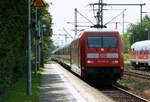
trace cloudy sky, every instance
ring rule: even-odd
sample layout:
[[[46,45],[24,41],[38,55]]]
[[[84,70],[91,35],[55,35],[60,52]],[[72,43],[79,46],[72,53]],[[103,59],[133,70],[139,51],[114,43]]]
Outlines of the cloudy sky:
[[[45,1],[49,3],[52,2],[52,6],[51,4],[49,10],[52,16],[53,20],[53,29],[55,34],[61,34],[65,33],[63,29],[64,27],[70,34],[74,35],[73,30],[73,24],[69,24],[66,22],[74,22],[74,9],[77,8],[80,13],[81,13],[95,23],[96,22],[93,16],[93,14],[92,7],[88,6],[88,4],[92,3],[96,3],[99,1],[97,0],[47,0]],[[134,23],[140,21],[140,7],[138,6],[106,6],[103,8],[110,9],[114,9],[112,10],[108,10],[104,11],[104,24],[109,21],[114,17],[121,13],[124,9],[126,9],[125,14],[125,32],[128,25],[130,23]],[[147,15],[150,16],[150,0],[103,0],[104,3],[113,4],[119,3],[124,4],[139,4],[146,3],[146,6],[143,7],[143,12],[148,12]],[[122,22],[123,20],[122,14],[119,16],[110,23],[109,23],[107,27],[110,28],[110,27],[114,29],[116,28],[115,22]],[[118,26],[117,26],[120,33],[122,33],[122,28],[123,30],[122,23],[118,23]],[[85,21],[83,22],[87,21],[80,16],[78,16],[78,21]],[[143,13],[143,17],[145,14],[147,13]],[[60,42],[58,43],[64,43],[62,42],[64,41]]]

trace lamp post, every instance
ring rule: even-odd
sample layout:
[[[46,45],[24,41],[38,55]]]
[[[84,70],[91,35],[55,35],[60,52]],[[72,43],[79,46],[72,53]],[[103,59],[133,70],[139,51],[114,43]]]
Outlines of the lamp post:
[[[148,38],[146,39],[150,40],[149,30],[150,29],[146,28],[143,30],[147,32],[147,36]]]
[[[27,93],[30,97],[32,94],[32,79],[31,75],[32,77],[31,68],[31,0],[28,0],[28,64],[27,77]]]
[[[43,23],[42,27],[41,40],[41,67],[45,66],[44,65],[43,56],[43,37],[44,33],[46,30],[46,25],[44,24]]]
[[[36,27],[35,40],[35,74],[37,75],[38,66],[37,65],[38,60],[37,57],[38,56],[37,53],[38,55],[37,50],[37,41],[38,29],[38,23],[37,25],[38,19],[38,8],[36,8]]]

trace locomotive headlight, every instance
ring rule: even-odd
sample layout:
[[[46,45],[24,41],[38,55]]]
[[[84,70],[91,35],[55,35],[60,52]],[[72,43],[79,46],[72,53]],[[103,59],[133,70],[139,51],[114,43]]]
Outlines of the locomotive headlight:
[[[118,64],[119,63],[118,60],[116,60],[111,62],[114,64]]]
[[[87,56],[87,58],[99,58],[99,54],[97,53],[88,53]]]
[[[109,53],[105,56],[107,56],[107,58],[118,58],[118,53]]]
[[[119,69],[124,69],[124,67],[122,67]]]
[[[87,63],[94,63],[94,61],[88,60],[87,59]]]

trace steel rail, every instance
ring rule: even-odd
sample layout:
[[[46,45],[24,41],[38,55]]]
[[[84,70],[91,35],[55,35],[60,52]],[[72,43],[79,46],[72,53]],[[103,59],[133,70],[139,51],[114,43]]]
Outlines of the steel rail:
[[[140,101],[137,102],[141,101],[142,102],[150,102],[150,101],[139,96],[130,92],[123,89],[115,85],[112,85],[113,87],[119,90],[124,93],[134,97]]]
[[[150,75],[146,74],[133,71],[129,70],[131,71],[125,71],[125,75],[128,75],[141,78],[145,79],[150,80]]]

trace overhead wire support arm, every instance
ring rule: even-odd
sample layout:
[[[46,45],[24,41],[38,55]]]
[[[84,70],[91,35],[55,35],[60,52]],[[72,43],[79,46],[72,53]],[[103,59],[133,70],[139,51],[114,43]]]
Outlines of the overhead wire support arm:
[[[143,6],[147,4],[145,3],[141,4],[105,4],[108,6],[141,6],[142,5]]]
[[[105,26],[115,19],[116,18],[126,11],[126,9],[123,10],[123,11],[116,16],[111,19],[111,20],[106,23],[105,22]]]
[[[141,4],[105,4],[108,6],[140,6],[140,16],[141,28],[142,26],[142,7],[147,4],[145,3]]]
[[[108,5],[105,3],[91,3],[89,4],[90,6],[95,5]]]
[[[78,15],[79,14],[89,22],[93,25],[94,25],[94,23],[82,14],[77,10]]]
[[[77,27],[90,27],[92,26],[84,25],[77,25]]]
[[[111,6],[141,6],[142,4],[142,6],[146,5],[146,3],[140,4],[113,4],[101,3],[93,3],[89,4],[90,6],[93,5],[98,5]]]
[[[74,24],[75,22],[65,22],[68,24]],[[90,23],[88,22],[76,22],[78,23]]]
[[[68,31],[63,27],[63,30],[73,39],[74,39]]]
[[[146,3],[142,3],[142,4],[107,4],[107,3],[104,3],[102,2],[103,0],[101,0],[101,3],[100,0],[99,0],[99,3],[92,3],[88,5],[93,6],[93,8],[94,8],[94,6],[98,6],[99,8],[98,8],[98,11],[101,10],[102,12],[101,13],[103,13],[103,11],[104,9],[103,9],[103,6],[140,6],[140,22],[141,22],[141,27],[142,27],[142,7],[147,4]],[[99,15],[97,14],[97,17],[102,17],[103,15],[101,16],[100,14]],[[97,23],[97,27],[99,23]],[[103,27],[103,25],[101,25]],[[100,18],[97,18],[100,19]],[[101,7],[100,7],[101,6]],[[93,9],[94,10],[94,9]],[[98,12],[99,13],[99,12]]]

